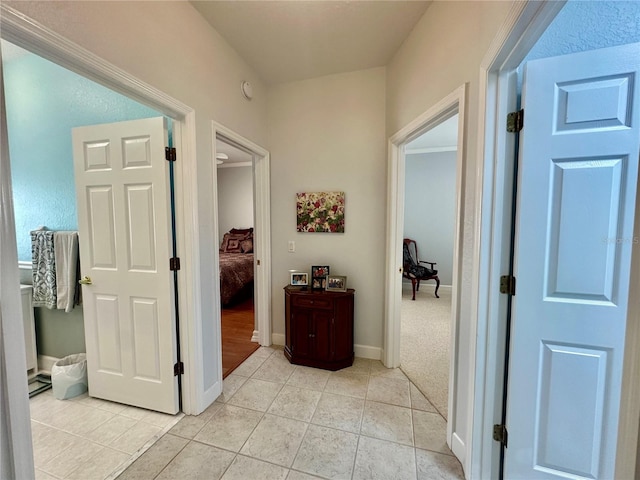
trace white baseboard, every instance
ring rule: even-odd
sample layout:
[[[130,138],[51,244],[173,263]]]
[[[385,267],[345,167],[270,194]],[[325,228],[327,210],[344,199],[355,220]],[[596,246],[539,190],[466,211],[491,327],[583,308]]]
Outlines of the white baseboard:
[[[450,448],[453,453],[458,459],[463,466],[465,464],[466,454],[466,449],[465,444],[462,440],[456,433],[452,433],[452,439]]]
[[[368,359],[381,360],[382,358],[382,349],[378,347],[374,347],[366,345],[359,345],[355,344],[354,347],[354,352],[356,357],[364,358]]]
[[[252,335],[251,342],[259,343],[259,332],[256,330],[254,330]]]
[[[221,394],[223,389],[223,382],[217,382],[209,388],[205,390],[202,400],[202,405],[198,406],[196,412],[185,412],[186,414],[193,415],[198,415],[214,402]],[[185,410],[183,407],[183,411]]]
[[[50,375],[52,367],[55,362],[59,360],[59,358],[43,355],[38,355],[37,363],[38,365],[38,369],[39,373],[44,373]]]
[[[438,291],[440,293],[446,293],[444,292],[451,294],[452,289],[452,285],[447,285],[441,284]],[[411,290],[411,283],[408,279],[403,279],[403,286],[408,289]],[[423,289],[426,287],[434,287],[434,283],[425,283],[427,282],[420,284]]]
[[[285,343],[286,339],[285,334],[282,334],[272,333],[271,337],[272,341],[273,344],[282,346],[286,344]]]

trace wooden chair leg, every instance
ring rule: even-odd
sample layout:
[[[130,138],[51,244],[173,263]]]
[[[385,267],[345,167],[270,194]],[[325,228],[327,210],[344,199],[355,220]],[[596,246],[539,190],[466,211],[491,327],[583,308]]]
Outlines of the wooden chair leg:
[[[413,296],[412,300],[416,301],[415,300],[416,284],[416,280],[414,279],[412,279],[412,286]]]
[[[436,298],[440,298],[438,294],[438,290],[440,285],[440,281],[438,276],[435,276],[434,279],[436,280],[436,284],[435,293]]]

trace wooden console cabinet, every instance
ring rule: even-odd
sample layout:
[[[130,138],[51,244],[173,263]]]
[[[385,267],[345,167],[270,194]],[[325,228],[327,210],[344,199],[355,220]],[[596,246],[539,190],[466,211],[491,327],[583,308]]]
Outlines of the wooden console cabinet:
[[[349,289],[345,292],[314,291],[310,289],[302,290],[301,287],[287,286],[285,290],[285,313],[286,343],[284,353],[291,363],[335,371],[352,365],[354,357],[354,342],[353,338],[354,320],[354,289]]]

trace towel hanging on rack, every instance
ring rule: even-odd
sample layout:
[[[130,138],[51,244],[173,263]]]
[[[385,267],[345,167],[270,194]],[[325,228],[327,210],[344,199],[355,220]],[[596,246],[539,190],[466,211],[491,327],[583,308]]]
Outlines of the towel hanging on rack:
[[[69,312],[73,309],[76,295],[76,290],[79,286],[76,278],[78,262],[78,234],[74,231],[56,231],[54,234],[54,242],[56,273],[56,282],[57,308]]]
[[[81,304],[81,291],[77,280],[79,273],[79,240],[77,231],[51,231],[42,226],[31,232],[32,251],[33,301],[33,305],[37,307],[46,307],[50,309],[60,309],[69,312],[77,305]]]
[[[54,232],[46,230],[42,228],[31,232],[32,254],[33,299],[33,305],[37,307],[46,307],[50,309],[56,308],[57,304],[56,281],[55,256],[54,247]]]

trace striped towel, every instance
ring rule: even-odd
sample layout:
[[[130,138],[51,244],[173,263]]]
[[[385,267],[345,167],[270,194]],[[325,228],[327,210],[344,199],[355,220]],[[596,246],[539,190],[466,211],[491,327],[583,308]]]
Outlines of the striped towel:
[[[54,244],[54,232],[45,230],[31,231],[32,255],[33,295],[33,305],[37,307],[46,307],[53,310],[57,307],[56,276]]]

